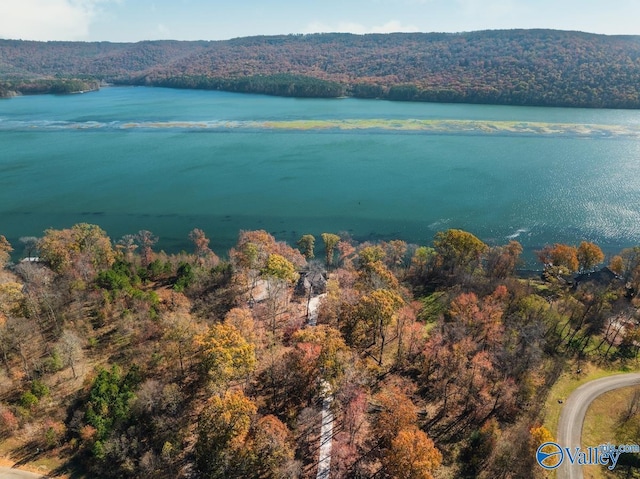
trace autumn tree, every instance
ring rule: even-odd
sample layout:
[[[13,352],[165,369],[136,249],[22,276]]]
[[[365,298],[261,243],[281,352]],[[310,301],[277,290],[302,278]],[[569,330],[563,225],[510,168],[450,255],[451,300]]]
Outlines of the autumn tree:
[[[407,278],[410,283],[415,287],[422,288],[425,283],[436,266],[436,262],[437,254],[434,248],[424,246],[420,246],[415,249],[411,258]]]
[[[123,236],[122,238],[117,241],[115,246],[122,256],[124,260],[128,262],[132,262],[134,257],[134,253],[138,246],[135,235],[128,234]]]
[[[190,360],[199,344],[195,339],[202,333],[202,328],[187,311],[172,311],[165,314],[161,317],[161,323],[163,330],[163,340],[165,341],[167,352],[167,356],[171,359],[177,358],[181,378],[185,376],[186,369]]]
[[[382,448],[386,448],[390,447],[393,440],[401,431],[416,426],[418,418],[417,413],[417,409],[411,400],[402,390],[395,386],[390,386],[385,388],[372,399],[375,406],[373,416],[371,422],[373,437],[377,438],[378,443]]]
[[[558,268],[558,274],[568,274],[577,271],[579,267],[578,255],[578,250],[573,246],[557,243],[552,246],[547,245],[541,250],[536,252],[539,260],[546,268],[553,267]]]
[[[433,442],[426,434],[415,426],[410,427],[400,430],[383,456],[382,461],[384,471],[393,479],[433,479],[433,473],[440,465],[442,461],[442,455]]]
[[[0,235],[0,268],[4,267],[4,266],[8,261],[10,257],[10,253],[14,250],[11,245],[4,235]]]
[[[207,258],[213,266],[219,261],[217,257],[209,247],[210,240],[206,236],[203,230],[195,227],[189,234],[189,239],[194,243],[194,252],[200,263],[204,264]]]
[[[340,265],[345,268],[350,269],[352,265],[353,256],[357,249],[348,241],[342,240],[338,242],[336,247],[338,251],[338,261]]]
[[[488,250],[488,246],[471,233],[456,229],[450,229],[446,231],[436,233],[434,241],[434,247],[437,254],[438,263],[443,272],[450,274],[459,271],[465,271],[472,272],[479,265],[481,257]]]
[[[331,267],[333,263],[334,251],[336,246],[340,240],[340,236],[330,233],[322,233],[321,236],[323,240],[325,248],[325,253],[326,263],[327,267]]]
[[[402,267],[405,263],[405,257],[408,250],[408,246],[406,242],[401,240],[390,240],[392,241],[382,243],[382,247],[385,252],[387,265],[392,268],[397,268]]]
[[[284,479],[290,477],[288,467],[290,466],[294,456],[294,450],[291,445],[290,440],[290,432],[286,425],[276,417],[272,415],[267,415],[260,418],[251,429],[249,433],[250,437],[247,449],[250,453],[252,457],[252,473],[259,477],[278,479]]]
[[[52,229],[46,230],[44,236],[39,243],[40,256],[56,272],[62,274],[77,274],[85,280],[91,279],[98,271],[109,268],[115,260],[115,255],[109,238],[103,230],[98,226],[80,222],[69,229],[57,230]]]
[[[511,240],[508,245],[495,247],[491,248],[487,254],[486,265],[486,271],[488,276],[497,279],[503,279],[513,274],[520,260],[520,256],[522,252],[522,246],[518,241]]]
[[[77,369],[78,363],[83,359],[82,341],[78,335],[69,329],[63,331],[57,347],[63,366],[71,368],[74,379],[77,378]]]
[[[227,324],[232,326],[237,329],[240,334],[251,344],[257,347],[258,339],[254,318],[251,309],[245,307],[243,308],[234,308],[228,311],[228,312],[225,316],[224,322]]]
[[[196,336],[195,341],[200,350],[200,355],[202,359],[202,367],[216,386],[223,386],[231,380],[246,378],[256,367],[255,347],[246,341],[235,327],[229,324],[216,323],[204,334]]]
[[[249,296],[253,299],[253,293],[261,274],[284,265],[277,257],[283,258],[292,265],[294,270],[306,266],[306,260],[299,251],[282,242],[276,242],[275,238],[264,230],[255,231],[241,231],[236,246],[230,250],[229,254],[232,262],[236,269],[236,280],[248,290]],[[267,265],[269,258],[272,254],[278,255],[271,260],[271,265]],[[285,272],[281,270],[278,274]]]
[[[364,290],[371,290],[382,289],[397,290],[399,287],[399,282],[397,278],[385,263],[386,253],[382,246],[378,245],[366,246],[359,251],[357,261],[357,269],[359,273],[359,282]]]
[[[315,237],[310,234],[305,234],[298,240],[297,244],[301,251],[304,257],[308,260],[314,258],[314,253]]]
[[[600,248],[595,244],[591,242],[582,241],[577,249],[577,256],[579,268],[580,271],[587,271],[593,269],[597,265],[604,261],[604,254]]]
[[[197,465],[200,472],[210,479],[234,477],[242,477],[244,448],[253,417],[257,411],[255,404],[240,391],[227,391],[222,395],[214,395],[210,397],[204,409],[199,415],[197,429],[197,439],[195,448]]]
[[[290,288],[295,282],[299,276],[293,264],[281,255],[275,253],[269,255],[265,265],[261,272],[264,279],[265,277],[267,292],[266,303],[269,328],[274,335],[278,325],[278,318],[286,312],[289,302],[289,292]]]
[[[621,255],[616,255],[612,257],[608,266],[610,270],[614,272],[615,274],[620,275],[623,273],[624,269],[624,261]]]
[[[135,236],[135,242],[139,245],[142,262],[142,266],[148,266],[153,260],[153,246],[158,242],[158,237],[154,235],[151,231],[145,230],[140,230]]]
[[[317,327],[301,329],[294,334],[292,338],[295,344],[306,343],[315,345],[320,348],[315,368],[319,371],[323,379],[336,388],[343,375],[349,360],[349,349],[346,345],[339,331],[326,325],[318,325]]]

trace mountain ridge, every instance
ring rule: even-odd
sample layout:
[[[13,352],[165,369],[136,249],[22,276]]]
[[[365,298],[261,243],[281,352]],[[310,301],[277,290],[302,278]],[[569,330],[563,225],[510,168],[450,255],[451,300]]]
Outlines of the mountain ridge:
[[[9,91],[11,82],[48,78],[71,78],[124,84],[213,89],[290,96],[327,97],[350,96],[396,100],[610,108],[640,108],[640,36],[620,35],[611,36],[581,32],[540,29],[515,29],[452,33],[402,33],[361,35],[337,33],[241,37],[228,40],[208,41],[161,40],[131,43],[89,42],[41,42],[0,39],[0,83]]]

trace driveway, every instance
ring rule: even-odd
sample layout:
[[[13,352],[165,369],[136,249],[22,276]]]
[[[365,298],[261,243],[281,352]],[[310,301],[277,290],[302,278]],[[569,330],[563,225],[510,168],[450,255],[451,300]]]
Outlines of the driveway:
[[[17,469],[4,467],[0,467],[0,479],[45,479],[46,476],[30,472]]]

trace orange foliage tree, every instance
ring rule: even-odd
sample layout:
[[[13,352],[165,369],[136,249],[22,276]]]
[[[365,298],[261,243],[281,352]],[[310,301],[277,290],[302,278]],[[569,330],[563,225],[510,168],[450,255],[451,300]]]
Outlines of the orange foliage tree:
[[[383,468],[392,478],[403,479],[433,479],[433,473],[440,465],[442,461],[442,456],[439,450],[435,446],[432,440],[422,431],[415,426],[412,426],[400,431],[392,441],[390,446],[382,458]]]
[[[559,273],[562,274],[573,273],[579,269],[578,250],[573,246],[557,243],[552,246],[547,245],[541,250],[536,252],[540,262],[544,264],[546,268],[551,267],[555,267],[559,268]]]

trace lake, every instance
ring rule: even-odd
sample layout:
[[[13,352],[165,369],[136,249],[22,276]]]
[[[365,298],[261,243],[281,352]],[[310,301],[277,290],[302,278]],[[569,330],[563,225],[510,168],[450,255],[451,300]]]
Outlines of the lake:
[[[79,95],[19,97],[0,101],[0,230],[18,250],[20,236],[41,236],[46,228],[65,228],[79,222],[98,223],[113,239],[148,228],[161,238],[158,247],[172,252],[192,248],[186,236],[194,226],[205,230],[215,251],[224,255],[242,229],[264,229],[293,244],[301,235],[346,231],[359,241],[398,238],[418,244],[430,244],[436,231],[452,228],[466,229],[490,244],[502,244],[515,237],[529,253],[551,242],[595,241],[609,253],[640,243],[640,111],[411,103],[350,99],[295,99],[217,92],[138,87],[113,87]]]

